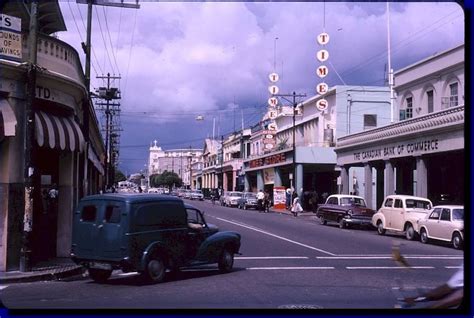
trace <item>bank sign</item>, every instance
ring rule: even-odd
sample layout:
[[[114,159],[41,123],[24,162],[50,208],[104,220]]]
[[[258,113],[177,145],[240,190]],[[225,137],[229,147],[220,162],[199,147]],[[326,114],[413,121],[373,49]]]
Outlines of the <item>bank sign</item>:
[[[12,60],[21,61],[22,57],[22,48],[21,25],[21,19],[3,14],[0,14],[0,58],[3,58]]]

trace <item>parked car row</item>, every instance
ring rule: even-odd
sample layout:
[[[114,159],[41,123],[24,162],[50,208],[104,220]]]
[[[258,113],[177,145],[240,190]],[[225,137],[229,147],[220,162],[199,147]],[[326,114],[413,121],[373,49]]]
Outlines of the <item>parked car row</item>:
[[[464,207],[460,205],[445,205],[433,207],[432,202],[428,199],[420,197],[405,195],[390,195],[385,198],[380,209],[376,211],[368,208],[363,197],[351,195],[332,195],[327,198],[326,203],[319,206],[316,212],[321,224],[325,225],[329,222],[338,222],[340,229],[351,225],[368,226],[375,227],[379,235],[384,235],[387,231],[404,234],[407,240],[414,240],[419,238],[422,243],[427,243],[431,240],[437,240],[451,242],[452,246],[457,249],[462,248],[464,240]]]

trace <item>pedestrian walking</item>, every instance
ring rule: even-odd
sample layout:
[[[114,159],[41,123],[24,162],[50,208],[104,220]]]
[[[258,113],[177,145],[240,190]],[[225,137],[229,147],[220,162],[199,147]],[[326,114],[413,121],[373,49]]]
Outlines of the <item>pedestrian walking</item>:
[[[259,212],[262,212],[264,207],[263,205],[265,197],[265,196],[264,192],[260,189],[258,193],[257,194],[257,204]]]
[[[264,201],[263,206],[264,204],[263,208],[264,212],[268,213],[269,212],[270,202],[270,195],[267,190],[266,192],[265,190],[264,195]]]
[[[290,210],[292,203],[292,190],[289,188],[287,188],[285,194],[286,203],[285,206],[286,204],[286,209],[289,210]]]
[[[297,195],[295,196],[294,197],[292,206],[291,211],[294,217],[297,217],[299,212],[302,212],[303,210],[303,209],[300,203],[299,197]]]

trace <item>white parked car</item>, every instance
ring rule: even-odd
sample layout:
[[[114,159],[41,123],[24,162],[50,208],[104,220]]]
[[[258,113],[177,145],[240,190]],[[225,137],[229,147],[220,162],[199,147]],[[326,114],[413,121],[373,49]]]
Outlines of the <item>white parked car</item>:
[[[229,192],[225,198],[224,205],[230,207],[235,206],[235,208],[238,204],[239,199],[243,196],[243,193],[241,192]]]
[[[406,195],[389,195],[384,200],[380,209],[372,217],[372,225],[376,227],[379,235],[384,235],[386,230],[398,232],[404,232],[407,239],[410,240],[414,240],[418,234],[418,220],[425,218],[433,206],[430,200],[425,198]]]
[[[201,190],[192,190],[190,193],[190,199],[193,200],[198,200],[203,201],[204,199],[204,198],[203,194]]]
[[[419,227],[420,239],[422,243],[427,243],[431,239],[451,242],[454,248],[461,249],[464,241],[464,207],[459,205],[443,205],[439,206],[435,206],[426,218],[420,220],[418,225]]]

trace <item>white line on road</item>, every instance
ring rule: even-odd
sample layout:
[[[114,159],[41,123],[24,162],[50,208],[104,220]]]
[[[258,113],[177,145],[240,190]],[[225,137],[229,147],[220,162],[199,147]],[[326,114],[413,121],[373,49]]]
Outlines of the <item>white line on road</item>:
[[[250,260],[267,259],[309,259],[309,257],[297,256],[271,256],[267,257],[235,257],[236,260]]]
[[[248,267],[250,268],[246,268],[246,270],[321,270],[336,269],[333,267]]]
[[[446,269],[458,269],[462,268],[462,266],[445,266]]]
[[[359,267],[347,267],[345,268],[350,270],[367,269],[405,269],[405,270],[409,268],[406,267],[402,267],[396,266],[398,267],[391,267],[377,266],[365,267],[361,266]],[[434,269],[436,267],[428,266],[410,266],[409,269]]]
[[[295,241],[282,237],[278,235],[274,234],[268,232],[251,226],[236,222],[231,221],[217,217],[215,217],[219,220],[239,226],[259,232],[279,239],[298,245],[304,247],[324,253],[332,256],[336,256],[336,254],[331,253],[327,251],[311,246]]]
[[[0,285],[0,290],[4,289],[8,287],[8,285],[2,285],[1,287]]]
[[[348,260],[369,259],[392,259],[392,256],[336,256],[332,257],[315,257],[318,259],[342,259]],[[461,256],[404,256],[405,259],[463,259],[463,257]]]

